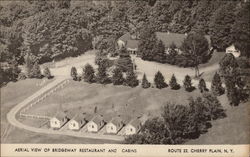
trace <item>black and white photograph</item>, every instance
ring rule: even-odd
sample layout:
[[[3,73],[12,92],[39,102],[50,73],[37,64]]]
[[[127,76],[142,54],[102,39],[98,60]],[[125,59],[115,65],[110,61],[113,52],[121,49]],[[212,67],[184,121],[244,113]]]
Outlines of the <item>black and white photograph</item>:
[[[130,155],[139,151],[131,148],[135,145],[148,146],[198,145],[246,145],[249,153],[250,133],[250,0],[244,0],[70,0],[0,0],[0,55],[1,145],[10,144],[54,144],[95,145],[110,144],[114,146],[126,146],[122,151]],[[230,150],[206,150],[206,153],[230,153]],[[22,148],[12,150],[18,152],[30,152],[29,148]],[[195,153],[202,151],[193,149]],[[96,147],[97,152],[103,152]]]

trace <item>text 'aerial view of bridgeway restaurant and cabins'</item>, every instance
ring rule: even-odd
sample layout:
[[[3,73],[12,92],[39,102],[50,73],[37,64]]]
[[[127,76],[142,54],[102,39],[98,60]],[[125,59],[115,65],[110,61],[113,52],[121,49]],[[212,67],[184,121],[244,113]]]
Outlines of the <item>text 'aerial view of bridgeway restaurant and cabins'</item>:
[[[96,1],[61,0],[41,1],[24,0],[22,1],[0,1],[0,12],[1,112],[1,143],[43,143],[52,144],[56,143],[77,144],[101,144],[105,143],[120,144],[249,144],[249,99],[250,89],[249,74],[250,70],[249,49],[250,40],[249,19],[249,0],[224,1],[218,0],[211,1],[207,0],[184,1],[174,0],[162,0]]]

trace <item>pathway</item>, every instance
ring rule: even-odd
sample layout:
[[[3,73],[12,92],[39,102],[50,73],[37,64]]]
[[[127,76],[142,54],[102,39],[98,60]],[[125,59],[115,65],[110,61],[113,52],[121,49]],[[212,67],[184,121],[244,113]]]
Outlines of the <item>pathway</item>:
[[[17,113],[24,107],[30,103],[35,99],[49,90],[53,88],[57,85],[68,79],[68,77],[57,77],[54,81],[50,83],[23,101],[10,110],[10,111],[7,115],[7,119],[10,124],[16,127],[30,131],[38,133],[47,134],[52,134],[65,135],[78,137],[82,137],[96,139],[102,139],[111,140],[122,141],[124,138],[125,137],[108,135],[90,134],[83,134],[72,132],[63,132],[61,131],[48,129],[38,128],[26,125],[18,121],[16,118]]]

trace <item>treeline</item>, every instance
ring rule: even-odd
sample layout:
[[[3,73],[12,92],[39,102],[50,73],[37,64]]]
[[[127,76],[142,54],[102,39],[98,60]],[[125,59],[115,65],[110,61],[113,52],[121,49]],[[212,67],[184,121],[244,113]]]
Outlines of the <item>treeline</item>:
[[[140,35],[140,31],[144,28],[146,24],[153,28],[154,31],[168,32],[166,31],[181,33],[198,32],[211,35],[212,42],[212,46],[219,49],[223,49],[231,43],[235,43],[242,53],[246,55],[249,48],[249,31],[248,27],[249,19],[249,2],[239,1],[222,1],[218,0],[214,1],[205,0],[185,1],[181,1],[170,0],[162,1],[158,0],[154,1],[137,1],[133,0],[129,1],[103,1],[103,2],[60,0],[53,1],[15,1],[0,7],[0,14],[1,34],[0,38],[1,44],[1,61],[5,61],[15,55],[18,62],[23,62],[23,54],[29,52],[38,57],[40,62],[45,62],[52,59],[56,56],[61,55],[61,57],[78,55],[90,48],[101,40],[112,37],[115,39],[127,32]]]

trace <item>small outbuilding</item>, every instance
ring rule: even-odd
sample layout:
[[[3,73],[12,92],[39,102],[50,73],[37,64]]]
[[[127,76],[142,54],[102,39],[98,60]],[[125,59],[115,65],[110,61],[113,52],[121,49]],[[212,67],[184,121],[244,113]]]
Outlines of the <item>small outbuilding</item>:
[[[58,112],[55,116],[50,119],[50,127],[54,129],[59,129],[69,121],[69,119],[66,114],[67,113],[62,112]]]
[[[88,122],[87,127],[88,132],[98,132],[105,124],[105,122],[103,116],[99,115],[96,115],[93,119]]]
[[[137,118],[132,120],[125,126],[125,135],[131,135],[135,134],[139,132],[141,128],[141,123],[139,119]]]
[[[86,118],[85,120],[85,115],[81,113],[78,114],[70,120],[70,121],[68,126],[70,130],[78,130],[84,126],[87,122]]]
[[[121,130],[124,125],[124,123],[121,117],[114,117],[114,119],[113,117],[109,123],[107,123],[106,128],[106,132],[110,134],[116,134]]]

